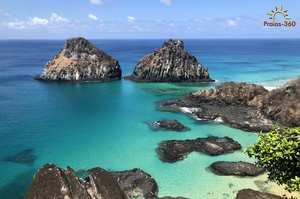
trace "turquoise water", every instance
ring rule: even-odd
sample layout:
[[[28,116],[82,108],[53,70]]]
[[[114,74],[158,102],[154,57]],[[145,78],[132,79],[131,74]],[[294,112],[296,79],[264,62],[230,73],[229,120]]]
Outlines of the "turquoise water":
[[[142,168],[153,176],[158,182],[160,191],[159,195],[183,196],[195,199],[205,198],[210,199],[234,198],[236,191],[242,188],[252,188],[257,189],[254,178],[219,177],[209,172],[206,168],[213,162],[219,160],[248,160],[242,151],[222,156],[212,157],[203,154],[193,153],[186,159],[175,164],[163,163],[159,160],[155,152],[158,143],[163,140],[204,137],[211,135],[232,137],[241,143],[244,149],[255,142],[257,138],[255,134],[231,128],[218,123],[210,122],[197,122],[182,114],[175,113],[159,112],[156,106],[156,102],[165,99],[178,97],[193,90],[206,89],[214,85],[206,86],[197,86],[182,84],[141,84],[123,80],[118,82],[106,83],[86,83],[82,84],[64,83],[45,83],[33,80],[32,77],[40,72],[48,59],[55,54],[62,45],[64,41],[0,41],[0,159],[19,152],[25,149],[34,149],[37,159],[31,166],[4,161],[0,161],[0,198],[7,199],[21,198],[29,184],[36,169],[48,162],[54,163],[62,167],[71,166],[75,169],[85,169],[98,166],[113,170],[121,170],[135,168]],[[199,58],[200,62],[208,66],[211,76],[216,79],[217,83],[225,81],[244,81],[262,84],[268,87],[275,87],[300,74],[300,40],[187,40],[186,45],[190,52]],[[94,41],[98,47],[102,48],[111,54],[119,60],[125,74],[129,74],[133,69],[134,64],[145,54],[160,46],[163,41],[155,40],[108,40],[104,41]],[[145,123],[160,119],[177,119],[192,129],[185,133],[179,133],[151,131]]]

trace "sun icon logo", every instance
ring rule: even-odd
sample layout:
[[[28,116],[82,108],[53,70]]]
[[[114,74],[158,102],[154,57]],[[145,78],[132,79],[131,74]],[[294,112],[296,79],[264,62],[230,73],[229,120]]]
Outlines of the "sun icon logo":
[[[283,7],[283,6],[278,7],[277,5],[275,8],[275,10],[273,10],[266,14],[270,16],[269,19],[272,19],[274,23],[276,21],[276,17],[281,15],[282,16],[283,16],[285,20],[291,20],[291,18],[289,18],[288,14],[288,10],[284,10]]]

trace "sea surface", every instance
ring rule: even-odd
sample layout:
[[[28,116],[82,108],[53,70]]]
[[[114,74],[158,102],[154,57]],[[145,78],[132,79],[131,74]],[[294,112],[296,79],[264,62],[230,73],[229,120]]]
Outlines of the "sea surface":
[[[161,112],[157,109],[157,102],[164,99],[176,98],[194,90],[206,89],[225,81],[244,81],[263,85],[270,89],[280,85],[300,74],[300,40],[185,40],[186,48],[203,64],[208,67],[211,77],[217,80],[216,84],[202,85],[158,83],[136,83],[124,80],[110,83],[47,83],[33,80],[33,77],[41,72],[47,61],[56,54],[63,45],[64,41],[39,41],[9,40],[0,42],[0,199],[21,199],[31,182],[33,174],[37,169],[46,163],[54,163],[62,167],[71,166],[76,170],[94,167],[100,167],[110,170],[123,170],[135,168],[141,168],[153,176],[159,185],[159,196],[182,196],[194,199],[233,199],[238,190],[244,188],[259,189],[260,182],[258,178],[219,177],[209,172],[206,168],[215,161],[224,160],[237,161],[241,160],[250,161],[243,152],[246,148],[257,141],[256,134],[234,129],[217,122],[206,122],[196,121],[182,114]],[[159,142],[163,140],[205,137],[210,135],[232,137],[242,144],[243,150],[231,154],[214,157],[197,153],[191,153],[185,160],[171,164],[162,162],[158,159],[155,150]],[[94,40],[96,46],[103,49],[108,53],[118,59],[125,75],[131,73],[136,63],[146,54],[150,53],[162,45],[163,40]],[[176,119],[192,129],[185,133],[153,131],[147,126],[147,122],[161,119]],[[22,158],[37,157],[35,161],[27,164],[23,164],[6,161],[7,157],[23,151]]]

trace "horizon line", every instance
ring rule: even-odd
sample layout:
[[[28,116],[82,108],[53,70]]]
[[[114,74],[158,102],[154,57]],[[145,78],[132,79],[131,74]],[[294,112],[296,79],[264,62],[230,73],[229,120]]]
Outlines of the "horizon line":
[[[171,39],[190,40],[299,40],[300,38],[300,37],[298,38],[267,38],[263,37],[253,38],[212,38],[178,38],[174,37],[162,38],[91,38],[80,36],[77,37],[82,37],[87,39],[90,40],[166,40]],[[16,40],[23,41],[28,40],[37,41],[48,41],[46,40],[53,41],[57,41],[64,40],[72,38],[77,38],[75,37],[67,37],[65,38],[36,38],[38,39],[32,38],[0,38],[0,41],[2,41]]]

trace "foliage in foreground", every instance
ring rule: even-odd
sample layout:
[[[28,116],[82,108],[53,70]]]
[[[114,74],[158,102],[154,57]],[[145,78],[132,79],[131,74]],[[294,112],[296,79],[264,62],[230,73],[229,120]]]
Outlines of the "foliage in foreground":
[[[289,129],[277,129],[272,131],[268,133],[259,133],[259,142],[251,147],[247,149],[246,153],[251,157],[256,159],[257,166],[267,169],[269,179],[281,185],[285,185],[288,191],[300,191],[300,128],[291,128]]]

